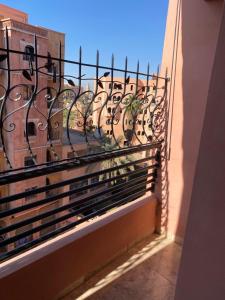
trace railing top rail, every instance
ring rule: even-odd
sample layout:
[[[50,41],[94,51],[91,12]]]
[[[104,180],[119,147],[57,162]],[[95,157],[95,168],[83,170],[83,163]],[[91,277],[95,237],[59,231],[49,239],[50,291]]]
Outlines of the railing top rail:
[[[51,55],[51,59],[54,61],[60,62],[77,65],[81,65],[85,67],[89,67],[94,68],[98,67],[99,69],[108,70],[113,70],[118,72],[125,73],[125,72],[129,74],[145,76],[146,77],[157,78],[165,80],[169,80],[170,79],[166,76],[161,76],[157,74],[153,73],[152,74],[147,72],[148,73],[143,72],[130,70],[126,69],[117,68],[110,66],[105,66],[97,64],[92,64],[74,60],[70,60],[63,58],[52,56]],[[0,47],[0,51],[12,53],[22,55],[26,54],[26,52],[14,49],[9,49]],[[49,58],[48,55],[43,55],[38,53],[34,53],[33,56],[39,58],[47,59]],[[127,60],[127,59],[128,58],[124,59]]]

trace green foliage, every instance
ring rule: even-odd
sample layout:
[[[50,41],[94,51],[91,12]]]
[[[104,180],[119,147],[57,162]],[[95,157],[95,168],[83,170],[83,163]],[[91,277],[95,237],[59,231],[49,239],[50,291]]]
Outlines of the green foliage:
[[[133,94],[133,96],[129,96],[126,102],[125,101],[125,105],[127,105],[126,110],[128,112],[132,115],[130,116],[136,117],[141,110],[142,104],[141,99],[137,99]]]
[[[102,168],[104,169],[108,169],[128,163],[135,160],[133,155],[128,155],[126,156],[118,157],[106,160],[102,162]],[[134,166],[129,166],[131,167],[127,167],[121,168],[117,170],[109,172],[99,177],[102,181],[105,178],[111,178],[115,177],[119,175],[128,174],[129,172],[134,170]],[[105,151],[112,151],[118,149],[119,149],[118,144],[114,142],[113,141],[112,139],[106,136],[102,136],[102,149]],[[117,184],[118,180],[116,179],[111,182],[113,184]],[[119,139],[118,137],[118,143],[122,140],[121,136]],[[124,180],[125,180],[129,179],[125,175]]]

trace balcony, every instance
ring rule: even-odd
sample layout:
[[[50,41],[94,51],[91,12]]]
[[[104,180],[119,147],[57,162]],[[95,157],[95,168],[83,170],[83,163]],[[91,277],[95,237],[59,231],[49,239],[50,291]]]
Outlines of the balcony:
[[[94,89],[85,91],[82,86],[86,79],[81,69],[88,64],[82,63],[82,49],[78,62],[63,60],[61,46],[59,44],[59,57],[44,56],[37,53],[38,38],[35,37],[32,58],[28,55],[29,69],[21,69],[21,83],[11,81],[11,85],[2,96],[3,125],[0,129],[2,144],[1,162],[4,167],[0,175],[1,190],[7,186],[6,193],[2,193],[0,217],[1,221],[0,234],[1,283],[6,286],[13,284],[16,277],[17,290],[1,289],[1,298],[16,299],[18,291],[23,299],[32,294],[32,299],[52,299],[72,291],[77,282],[85,281],[92,274],[124,252],[127,255],[135,249],[137,243],[146,238],[150,238],[156,230],[158,217],[156,211],[159,206],[157,196],[160,180],[161,158],[164,150],[164,113],[161,104],[165,102],[168,77],[150,74],[148,69],[147,74],[123,69],[114,69],[113,62],[111,67],[100,66],[98,52],[95,65],[87,65],[96,71],[96,77],[92,78]],[[8,48],[1,48],[3,68],[13,78],[15,70],[10,68],[11,55],[24,56],[23,52]],[[79,69],[76,83],[73,76],[63,74],[64,66],[69,63],[78,65]],[[28,127],[31,118],[36,143],[31,142]],[[34,289],[33,281],[41,270],[41,275],[36,282],[36,286],[43,286],[42,291]],[[59,66],[57,74],[48,73],[49,67],[56,64]],[[23,94],[31,85],[32,89],[25,103]],[[61,106],[48,105],[50,90],[51,85],[51,102],[56,104],[60,100]],[[121,73],[121,78],[114,79],[113,72]],[[8,32],[6,28],[6,45],[10,45]],[[110,112],[110,123],[107,112],[113,103],[114,107]],[[161,242],[157,237],[150,247]],[[23,148],[20,144],[21,131],[23,135]],[[155,105],[156,92],[160,102]],[[133,120],[131,125],[126,122],[127,118]],[[141,127],[143,133],[141,138],[138,133]],[[129,90],[132,81],[132,96]],[[25,275],[26,281],[19,282]],[[115,83],[120,88],[114,90]],[[58,272],[58,269],[63,270],[63,275]],[[108,97],[99,97],[105,93]],[[110,126],[111,135],[107,135]],[[126,141],[129,130],[129,142]],[[103,89],[107,82],[107,90]],[[69,82],[64,87],[63,82]],[[156,83],[155,90],[151,88]],[[15,96],[16,102],[11,101]]]
[[[15,21],[10,19],[1,20],[1,44],[0,53],[0,248],[0,299],[12,300],[93,299],[224,300],[224,195],[225,146],[224,139],[225,117],[225,92],[223,80],[225,76],[225,22],[223,1],[186,1],[174,0],[169,3],[167,24],[161,68],[156,74],[151,74],[148,65],[145,72],[141,72],[138,63],[135,71],[129,69],[127,59],[115,69],[114,55],[109,66],[101,65],[98,50],[95,64],[84,62],[81,47],[76,61],[64,60],[64,34],[26,24],[27,15],[14,10]],[[110,29],[110,25],[95,31],[113,44],[111,32],[116,33],[117,43],[119,34],[125,39],[128,34],[136,38],[135,30],[141,25],[135,45],[141,48],[147,45],[147,39],[154,43],[154,36],[150,34],[141,39],[145,19],[154,31],[154,18],[144,17],[139,23],[135,13],[128,16],[134,26],[126,26],[121,30]],[[177,272],[181,251],[179,244],[185,236],[178,279]],[[32,46],[32,52],[22,53],[21,49]],[[107,17],[119,8],[114,5],[108,12]],[[57,49],[55,40],[62,41]]]

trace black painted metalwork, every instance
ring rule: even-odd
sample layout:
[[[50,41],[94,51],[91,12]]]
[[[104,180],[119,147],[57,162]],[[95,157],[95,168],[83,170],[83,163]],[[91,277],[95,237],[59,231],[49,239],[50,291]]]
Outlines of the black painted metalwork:
[[[126,57],[124,69],[115,68],[113,55],[110,67],[100,65],[98,50],[96,57],[96,64],[87,64],[82,61],[82,49],[80,48],[78,61],[64,60],[62,45],[59,45],[59,57],[54,57],[49,53],[38,53],[38,37],[34,37],[34,47],[20,51],[9,48],[9,35],[6,27],[5,32],[6,48],[0,48],[0,69],[2,82],[0,78],[0,128],[1,150],[4,157],[5,167],[0,173],[0,187],[15,186],[26,181],[28,189],[2,196],[0,200],[0,259],[4,260],[97,216],[115,207],[128,203],[149,192],[154,192],[157,179],[157,171],[161,162],[161,149],[165,124],[164,102],[166,101],[168,78],[159,76],[159,68],[156,74],[150,74],[149,63],[146,73],[140,72],[138,62],[136,71],[128,71],[128,61]],[[14,161],[12,154],[12,142],[21,136],[21,129],[23,133],[19,147],[27,156],[26,165]],[[94,170],[73,178],[70,172],[95,165]],[[37,159],[36,150],[37,146],[47,148],[46,160]],[[29,182],[35,178],[46,178],[46,183],[30,188]],[[21,58],[26,61],[20,68],[14,66],[15,58]],[[45,176],[60,175],[58,181],[53,183]],[[79,143],[85,144],[85,153],[79,154]],[[73,75],[67,75],[67,69],[76,68]],[[64,147],[70,152],[70,156],[63,156]],[[33,117],[38,118],[38,123],[34,124]],[[63,172],[68,172],[66,179],[62,176]],[[74,138],[74,134],[80,138],[78,142]],[[107,167],[103,166],[105,162],[111,162]],[[84,83],[90,84],[85,90]],[[34,201],[22,201],[29,198]],[[18,219],[22,213],[25,217]],[[34,239],[34,234],[40,235]]]

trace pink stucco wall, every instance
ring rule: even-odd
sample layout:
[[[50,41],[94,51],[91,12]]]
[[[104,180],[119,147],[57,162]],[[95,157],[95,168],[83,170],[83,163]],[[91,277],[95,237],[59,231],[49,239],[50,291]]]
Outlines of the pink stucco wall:
[[[162,73],[168,67],[168,74],[171,79],[169,87],[168,99],[174,104],[170,106],[170,120],[172,117],[172,125],[169,121],[169,132],[171,132],[171,140],[170,142],[170,133],[168,139],[170,151],[170,158],[167,163],[168,173],[167,183],[168,187],[168,222],[167,226],[170,234],[174,235],[181,240],[184,236],[189,206],[198,151],[209,85],[221,17],[223,1],[199,1],[193,0],[185,1],[179,6],[180,0],[170,0],[162,62]]]
[[[26,23],[28,22],[28,14],[19,10],[18,10],[14,8],[9,7],[3,4],[0,4],[0,19],[9,18],[13,18],[15,20]]]
[[[209,300],[213,299],[218,300],[223,300],[225,296],[225,286],[224,282],[225,276],[225,249],[224,236],[225,220],[224,216],[225,208],[224,194],[225,146],[224,132],[225,130],[225,92],[224,85],[225,71],[224,67],[225,63],[225,12],[223,7],[223,16],[217,46],[211,77],[207,99],[205,114],[198,155],[191,198],[188,221],[185,236],[183,250],[177,284],[175,300],[190,300]]]

